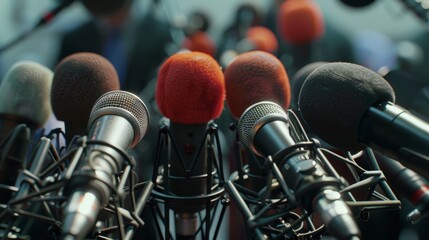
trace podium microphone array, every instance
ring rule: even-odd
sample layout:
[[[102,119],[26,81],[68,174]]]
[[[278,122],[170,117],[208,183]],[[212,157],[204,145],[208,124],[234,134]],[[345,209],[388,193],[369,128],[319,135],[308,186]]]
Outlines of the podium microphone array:
[[[93,236],[116,236],[122,239],[131,239],[136,228],[145,224],[139,217],[154,184],[141,182],[137,188],[135,181],[135,160],[127,151],[130,147],[134,147],[145,135],[149,122],[148,110],[140,98],[128,92],[116,90],[119,86],[116,72],[111,64],[98,54],[80,53],[68,57],[59,64],[54,73],[35,63],[21,63],[13,67],[2,83],[2,98],[13,94],[12,102],[4,102],[3,109],[8,117],[2,126],[6,132],[11,131],[10,137],[5,139],[1,149],[8,155],[2,162],[5,166],[14,166],[14,170],[7,174],[11,179],[1,182],[13,192],[5,201],[0,216],[2,226],[2,237],[50,236],[55,239],[83,239]],[[27,124],[33,130],[41,127],[52,113],[50,96],[54,111],[66,124],[68,149],[62,153],[52,144],[50,133],[45,136],[29,136]],[[22,123],[13,129],[9,128],[11,122]],[[135,189],[141,189],[142,193],[136,198]],[[132,201],[131,206],[125,206],[123,201]],[[74,137],[74,142],[68,141]],[[88,118],[83,121],[82,116]]]
[[[333,177],[328,175],[318,160],[314,158],[310,148],[297,141],[298,139],[291,129],[292,122],[287,115],[284,109],[288,108],[290,101],[290,88],[285,69],[278,59],[269,53],[255,51],[240,55],[233,61],[225,72],[228,95],[227,102],[235,116],[240,116],[237,129],[239,144],[247,149],[248,161],[248,171],[244,170],[249,179],[249,184],[243,184],[244,179],[232,179],[228,182],[227,189],[233,199],[237,202],[238,206],[247,220],[250,228],[254,233],[254,237],[258,239],[272,238],[281,231],[271,233],[259,227],[265,225],[261,222],[274,222],[268,225],[273,226],[275,221],[266,216],[264,209],[276,210],[275,215],[279,213],[279,209],[274,206],[283,204],[283,209],[289,209],[289,213],[281,212],[284,222],[290,221],[287,216],[296,216],[291,213],[293,208],[300,206],[304,212],[317,212],[331,235],[340,239],[360,239],[360,232],[349,209],[341,197],[339,190],[340,183]],[[251,184],[250,189],[257,192],[256,196],[262,196],[261,192],[276,185],[262,178],[262,182],[269,184],[262,191],[260,185],[255,187],[253,179],[256,171],[270,165],[275,169],[274,174],[270,168],[266,168],[259,176],[269,176],[269,171],[276,176],[275,183],[280,184],[281,188],[280,194],[272,192],[270,198],[266,199],[277,204],[266,204],[258,207],[244,194],[240,194],[238,189],[242,189]],[[251,159],[258,159],[255,164]],[[248,95],[236,94],[240,92]],[[291,220],[289,227],[293,225]],[[259,198],[252,201],[257,202]],[[265,217],[260,218],[263,213]],[[246,75],[242,73],[246,71]]]
[[[137,229],[146,223],[139,217],[144,207],[151,209],[158,234],[162,239],[217,239],[230,200],[234,202],[242,215],[249,239],[306,238],[318,239],[327,234],[339,239],[360,239],[365,236],[359,229],[357,220],[365,218],[367,211],[398,209],[401,205],[388,183],[392,181],[396,193],[410,201],[417,208],[408,215],[410,222],[416,222],[429,215],[426,179],[428,124],[394,103],[394,92],[383,78],[364,67],[347,63],[324,63],[311,71],[301,85],[297,105],[290,109],[291,91],[286,69],[273,54],[261,51],[250,51],[237,56],[223,72],[218,62],[208,54],[197,52],[179,52],[169,57],[160,67],[156,87],[156,100],[160,113],[164,116],[158,124],[158,139],[152,179],[146,182],[137,182],[136,157],[128,153],[145,135],[151,123],[148,108],[139,97],[129,92],[119,90],[119,83],[115,69],[107,60],[97,54],[85,53],[74,54],[61,61],[54,72],[34,63],[20,63],[12,67],[0,86],[0,98],[8,98],[0,104],[2,141],[0,146],[1,170],[6,172],[0,180],[2,195],[0,218],[2,238],[16,236],[20,238],[44,233],[53,239],[80,239],[95,238],[132,239]],[[229,180],[225,179],[223,142],[220,136],[222,129],[216,124],[224,110],[224,101],[234,118],[230,129],[235,137],[232,148],[238,169],[231,169]],[[54,134],[39,136],[35,134],[52,113],[65,123],[67,150],[56,148],[52,143]],[[351,173],[333,167],[332,161],[346,165]],[[364,188],[368,198],[360,199],[356,192]],[[309,139],[303,124],[316,136]],[[321,146],[320,139],[331,145],[329,149]],[[368,162],[361,166],[360,156]]]
[[[31,143],[31,139],[35,134],[36,130],[41,127],[46,123],[52,112],[49,96],[51,88],[53,72],[47,68],[39,64],[29,61],[21,61],[14,64],[6,74],[0,86],[0,120],[1,124],[0,128],[1,154],[0,166],[1,176],[0,183],[2,187],[1,194],[1,204],[6,204],[10,199],[18,190],[21,184],[15,185],[16,180],[24,166],[29,164],[27,157],[28,148]]]

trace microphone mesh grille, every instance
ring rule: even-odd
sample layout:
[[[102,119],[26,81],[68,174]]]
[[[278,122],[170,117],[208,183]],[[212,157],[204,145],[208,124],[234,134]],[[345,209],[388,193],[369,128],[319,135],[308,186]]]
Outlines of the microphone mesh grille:
[[[147,108],[143,101],[137,96],[129,92],[118,90],[114,90],[104,94],[98,99],[94,105],[92,110],[91,115],[92,116],[94,112],[101,110],[107,110],[102,112],[108,113],[110,109],[115,109],[115,111],[110,111],[116,115],[120,115],[132,121],[137,121],[139,129],[134,129],[136,135],[140,136],[139,137],[138,142],[142,139],[146,132],[148,128],[149,122],[149,113]],[[131,114],[135,119],[129,119],[129,114]]]
[[[279,117],[279,115],[282,117],[287,118],[286,114],[282,107],[275,103],[265,101],[254,104],[247,108],[247,109],[241,116],[238,124],[239,136],[243,144],[250,148],[250,143],[254,139],[250,139],[252,131],[254,131],[254,126],[259,123],[260,123],[262,119],[271,119],[270,116],[274,116]]]

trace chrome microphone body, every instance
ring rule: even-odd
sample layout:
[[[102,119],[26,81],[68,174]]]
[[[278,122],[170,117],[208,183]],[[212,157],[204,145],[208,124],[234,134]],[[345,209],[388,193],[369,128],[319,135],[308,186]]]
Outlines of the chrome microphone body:
[[[290,122],[282,107],[272,102],[259,102],[251,106],[244,112],[240,118],[238,126],[241,141],[247,146],[256,154],[267,158],[271,156],[274,162],[278,167],[289,189],[285,189],[285,191],[291,191],[295,199],[288,199],[292,202],[296,202],[309,212],[313,211],[320,215],[330,234],[339,239],[360,239],[361,234],[359,229],[353,218],[351,211],[342,199],[339,190],[339,182],[335,177],[329,176],[317,159],[313,159],[311,152],[304,147],[299,147],[295,141],[293,135],[290,131]]]
[[[114,175],[122,170],[127,149],[136,145],[143,137],[147,129],[149,117],[147,108],[141,100],[136,96],[130,93],[123,91],[111,91],[103,95],[98,99],[93,108],[91,113],[88,126],[89,130],[85,158],[80,160],[77,172],[71,177],[70,183],[66,185],[65,192],[69,199],[63,211],[64,215],[63,228],[62,233],[63,239],[83,239],[90,231],[96,222],[100,209],[107,205],[112,190],[118,183],[118,179]]]

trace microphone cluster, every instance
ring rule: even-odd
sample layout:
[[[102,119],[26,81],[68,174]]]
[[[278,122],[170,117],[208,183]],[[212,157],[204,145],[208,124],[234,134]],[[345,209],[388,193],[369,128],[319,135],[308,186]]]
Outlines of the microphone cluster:
[[[64,59],[53,72],[43,66],[30,62],[21,62],[14,65],[6,75],[0,88],[2,99],[7,97],[9,101],[2,101],[2,141],[1,146],[3,179],[1,179],[2,198],[0,219],[2,238],[23,238],[34,237],[58,239],[83,239],[90,237],[131,239],[136,229],[145,224],[139,216],[145,205],[153,187],[151,182],[137,183],[136,172],[136,161],[128,150],[137,145],[146,133],[149,125],[149,111],[141,99],[132,93],[120,90],[116,72],[110,62],[97,54],[79,53]],[[61,145],[64,132],[57,128],[48,133],[44,133],[43,126],[54,113],[70,127],[66,129],[66,147]],[[81,116],[87,116],[86,122]]]
[[[157,126],[158,136],[152,177],[147,181],[139,182],[138,160],[145,156],[136,156],[131,153],[150,129],[150,110],[136,94],[120,90],[116,72],[108,61],[97,54],[81,53],[72,55],[60,62],[54,72],[34,63],[21,63],[13,67],[0,86],[0,98],[13,91],[16,98],[1,103],[0,188],[0,233],[3,238],[23,238],[43,233],[53,239],[132,239],[137,230],[146,224],[141,215],[144,208],[151,209],[155,230],[161,239],[217,239],[230,202],[234,203],[243,218],[249,239],[317,239],[327,235],[340,239],[360,239],[364,236],[359,227],[359,221],[368,219],[371,211],[400,209],[401,204],[395,193],[409,200],[417,208],[407,216],[410,222],[417,222],[428,215],[427,150],[429,136],[427,123],[395,104],[395,95],[389,84],[377,74],[359,65],[348,63],[323,63],[311,70],[300,85],[296,106],[292,109],[289,79],[282,63],[270,52],[252,51],[238,55],[224,70],[211,55],[192,51],[175,53],[159,67],[155,96],[159,111],[163,116]],[[236,168],[231,168],[229,177],[225,176],[224,164],[227,151],[223,131],[232,131],[231,151]],[[56,129],[46,134],[38,130],[52,114],[65,122],[65,133]],[[233,118],[229,129],[221,128],[222,115],[226,112],[224,105]],[[66,139],[66,146],[57,146],[63,134]]]

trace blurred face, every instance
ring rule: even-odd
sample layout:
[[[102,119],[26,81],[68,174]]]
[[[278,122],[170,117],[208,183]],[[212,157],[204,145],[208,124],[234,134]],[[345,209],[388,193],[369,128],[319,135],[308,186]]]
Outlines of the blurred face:
[[[122,25],[127,19],[130,14],[131,8],[131,3],[126,3],[125,5],[116,11],[111,14],[107,15],[102,17],[103,20],[108,26],[113,27],[118,27]]]

